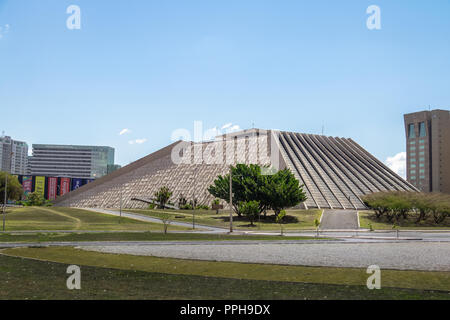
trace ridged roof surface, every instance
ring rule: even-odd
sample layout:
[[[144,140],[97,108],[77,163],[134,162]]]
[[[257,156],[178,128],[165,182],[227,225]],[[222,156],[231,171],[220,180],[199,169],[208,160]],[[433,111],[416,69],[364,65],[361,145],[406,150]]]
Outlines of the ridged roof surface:
[[[338,138],[289,132],[266,131],[257,129],[253,129],[219,137],[216,141],[200,143],[178,142],[168,146],[56,200],[56,204],[62,206],[119,208],[121,197],[123,208],[145,208],[147,204],[132,199],[150,199],[161,186],[167,186],[173,193],[171,202],[176,203],[181,194],[188,200],[196,198],[200,204],[210,205],[213,198],[207,190],[217,176],[228,173],[230,164],[243,163],[264,165],[273,164],[274,158],[269,157],[274,154],[278,155],[279,168],[289,168],[304,187],[308,199],[303,205],[309,208],[358,209],[364,208],[360,196],[373,192],[389,190],[417,191],[413,186],[394,173],[385,165],[351,139]],[[180,163],[173,163],[174,147],[184,151],[177,153],[185,157]]]

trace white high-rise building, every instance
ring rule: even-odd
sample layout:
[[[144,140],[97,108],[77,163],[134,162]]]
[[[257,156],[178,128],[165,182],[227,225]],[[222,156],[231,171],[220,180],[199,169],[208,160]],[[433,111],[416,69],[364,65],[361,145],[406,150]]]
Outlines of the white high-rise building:
[[[27,143],[21,141],[17,141],[8,136],[2,136],[0,139],[0,171],[6,171],[12,174],[23,175],[27,174],[28,160],[28,147]]]

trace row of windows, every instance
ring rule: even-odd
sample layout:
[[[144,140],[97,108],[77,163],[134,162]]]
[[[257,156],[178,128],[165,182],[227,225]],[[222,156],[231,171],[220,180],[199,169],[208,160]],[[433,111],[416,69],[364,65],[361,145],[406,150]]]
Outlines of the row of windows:
[[[413,152],[409,154],[410,158],[416,157],[416,153],[414,152]],[[423,152],[422,150],[420,153],[419,151],[419,156],[424,156],[425,154],[424,150]]]
[[[412,180],[416,180],[416,176],[411,176],[410,179]],[[424,180],[425,178],[425,176],[419,176],[419,179]]]
[[[416,138],[415,125],[414,123],[410,123],[408,127],[408,138],[412,139],[415,138]],[[426,129],[425,122],[420,122],[419,125],[419,137],[426,137]]]
[[[423,157],[419,157],[419,162],[424,162],[425,160],[425,158]],[[411,157],[410,162],[416,162],[416,158],[412,158]]]

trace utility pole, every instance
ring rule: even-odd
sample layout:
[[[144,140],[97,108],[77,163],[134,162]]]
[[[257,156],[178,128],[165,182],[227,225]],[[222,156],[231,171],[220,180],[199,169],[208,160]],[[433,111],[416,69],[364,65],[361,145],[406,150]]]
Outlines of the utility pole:
[[[7,190],[8,176],[8,172],[5,171],[5,184],[4,199],[3,216],[3,233],[5,230],[5,219],[6,213],[7,195]]]
[[[5,171],[5,184],[4,199],[3,216],[3,233],[5,230],[5,223],[6,215],[7,197],[7,191],[8,177],[8,173],[9,172]],[[11,152],[10,154],[11,160],[12,162],[12,158],[14,154],[14,152]]]
[[[233,215],[232,217],[233,212],[232,199],[233,199],[232,186],[232,167],[230,164],[230,180],[229,178],[230,184],[229,186],[230,190],[229,189],[230,197],[230,233],[234,232],[233,231],[233,225],[232,227],[233,221]]]
[[[119,220],[119,224],[121,223],[122,211],[122,206],[123,190],[121,186],[120,191],[120,211]]]
[[[196,178],[197,168],[194,168],[193,176],[194,180],[193,189],[193,198],[192,202],[193,206],[193,229],[195,229],[195,213],[196,207],[195,209],[196,203],[195,194],[196,182]]]

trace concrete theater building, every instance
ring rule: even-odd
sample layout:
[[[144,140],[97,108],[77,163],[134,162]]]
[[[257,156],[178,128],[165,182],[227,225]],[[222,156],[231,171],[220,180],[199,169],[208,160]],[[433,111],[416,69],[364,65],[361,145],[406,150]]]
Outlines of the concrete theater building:
[[[360,196],[373,192],[389,190],[418,191],[413,185],[403,179],[351,139],[299,133],[256,129],[251,129],[217,137],[214,141],[198,143],[182,141],[176,142],[76,190],[56,199],[56,206],[119,208],[120,204],[125,208],[144,208],[148,205],[141,200],[153,198],[153,194],[162,186],[167,186],[173,193],[171,202],[176,203],[181,195],[188,200],[197,199],[199,204],[210,205],[213,198],[207,190],[217,176],[227,174],[230,166],[238,163],[257,164],[278,169],[289,168],[304,187],[308,199],[301,206],[309,208],[358,209],[365,208]]]

